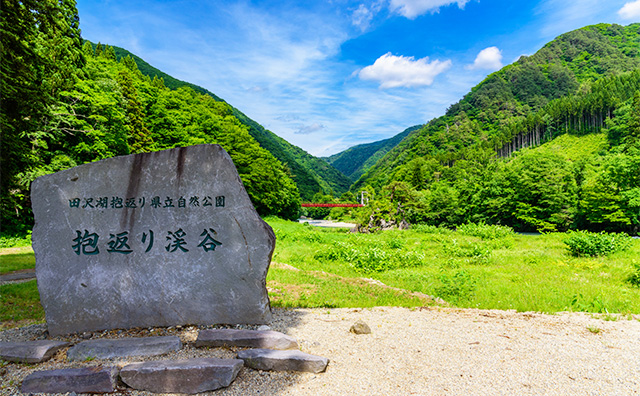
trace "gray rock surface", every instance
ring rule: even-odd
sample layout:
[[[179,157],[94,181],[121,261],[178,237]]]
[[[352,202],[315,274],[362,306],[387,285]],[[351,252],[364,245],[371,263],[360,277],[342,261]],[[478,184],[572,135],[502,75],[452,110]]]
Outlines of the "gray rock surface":
[[[360,335],[363,334],[370,334],[371,330],[367,323],[361,320],[357,320],[350,328],[350,332]]]
[[[297,371],[319,373],[325,371],[328,364],[329,360],[323,357],[307,354],[297,350],[289,350],[251,349],[238,351],[237,355],[239,359],[243,359],[246,366],[254,369],[280,371]]]
[[[70,345],[68,342],[45,340],[36,340],[38,341],[14,342],[0,342],[0,359],[7,361],[26,363],[38,363],[43,362],[51,358],[57,351]]]
[[[163,336],[161,337],[146,337],[111,339],[97,339],[84,341],[70,348],[67,354],[67,358],[72,361],[83,360],[89,358],[106,359],[135,356],[151,356],[160,355],[179,350],[183,346],[178,336]]]
[[[271,314],[266,286],[266,276],[275,244],[275,236],[272,230],[257,214],[228,154],[219,145],[201,145],[106,159],[37,178],[32,185],[32,204],[35,220],[32,238],[36,259],[36,276],[49,331],[52,335],[120,328],[222,323],[264,324],[270,322]]]
[[[200,358],[196,359],[168,361],[157,361],[131,364],[124,367],[120,372],[120,377],[125,384],[137,390],[144,390],[156,393],[196,393],[214,390],[229,386],[243,366],[243,360],[233,359]]]
[[[23,380],[21,389],[22,393],[65,393],[69,392],[88,393],[110,393],[116,391],[117,374],[118,370],[114,367],[87,367],[83,368],[79,368],[39,371],[33,373],[29,375]]]
[[[274,331],[244,330],[228,329],[209,329],[205,330],[201,330],[198,335],[195,346],[200,347],[210,346],[211,347],[229,347],[229,346],[254,348],[277,349],[283,350],[290,349],[297,349],[298,345],[296,339],[280,332]]]

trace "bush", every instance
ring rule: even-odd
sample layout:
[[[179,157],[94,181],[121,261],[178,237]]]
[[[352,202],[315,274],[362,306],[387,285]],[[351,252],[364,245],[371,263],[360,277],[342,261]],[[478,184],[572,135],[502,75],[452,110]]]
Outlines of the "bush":
[[[569,233],[569,238],[563,241],[567,245],[570,252],[573,256],[582,257],[591,257],[608,255],[619,251],[623,251],[629,248],[632,243],[631,237],[626,234],[618,234],[602,232],[600,233],[595,233],[584,231],[578,231]]]
[[[12,236],[4,235],[0,236],[0,248],[23,247],[27,246],[31,246],[31,231],[28,231],[27,235],[23,237],[21,236]]]
[[[458,226],[458,231],[463,234],[466,235],[479,237],[483,239],[494,239],[503,238],[514,234],[513,228],[507,226],[493,225],[488,225],[483,223],[477,224],[471,223],[463,224]]]
[[[405,251],[399,248],[387,248],[383,246],[370,246],[364,245],[358,246],[350,243],[338,242],[329,248],[318,251],[313,258],[319,260],[342,261],[349,264],[356,270],[363,273],[380,272],[396,269],[420,266],[425,262],[425,257],[422,253],[411,251]]]
[[[414,224],[416,225],[411,225],[411,230],[416,232],[428,234],[439,234],[441,235],[446,234],[450,234],[452,231],[444,227],[440,227],[431,225],[423,224]]]

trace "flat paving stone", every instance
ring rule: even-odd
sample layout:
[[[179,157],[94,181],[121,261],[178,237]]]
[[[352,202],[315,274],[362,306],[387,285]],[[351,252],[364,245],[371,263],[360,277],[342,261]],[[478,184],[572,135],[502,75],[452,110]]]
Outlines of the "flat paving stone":
[[[201,359],[157,361],[130,364],[121,369],[120,377],[123,382],[132,388],[138,390],[143,390],[156,393],[187,393],[191,394],[214,390],[224,387],[228,387],[235,379],[243,366],[243,361],[238,359],[199,358]]]
[[[322,357],[305,353],[298,350],[282,350],[260,349],[248,349],[237,352],[238,359],[242,359],[247,367],[260,370],[285,371],[299,371],[317,373],[325,371],[329,361],[327,358]]]
[[[275,331],[244,330],[228,329],[207,329],[199,332],[196,342],[196,347],[231,347],[229,346],[269,349],[287,350],[288,349],[298,349],[298,344],[294,337]]]
[[[70,345],[68,342],[45,340],[36,340],[38,341],[16,342],[0,342],[0,359],[16,362],[27,363],[38,363],[43,362],[51,358],[57,351]]]
[[[51,370],[34,372],[27,376],[23,381],[21,389],[22,393],[65,393],[69,392],[86,393],[110,393],[116,391],[117,381],[117,373],[118,371],[116,367],[91,367]]]
[[[112,339],[99,339],[84,341],[70,348],[67,354],[68,360],[85,360],[89,358],[106,359],[136,356],[151,356],[160,355],[175,351],[180,350],[182,346],[180,339],[176,336],[163,336],[161,337],[147,337]]]

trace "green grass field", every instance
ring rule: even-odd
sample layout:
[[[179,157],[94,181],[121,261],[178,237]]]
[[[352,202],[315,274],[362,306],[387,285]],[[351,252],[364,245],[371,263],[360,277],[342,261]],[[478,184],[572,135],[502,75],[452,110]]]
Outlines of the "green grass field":
[[[541,312],[580,311],[603,313],[640,313],[640,289],[629,281],[640,261],[640,240],[634,240],[629,250],[602,257],[582,258],[570,256],[564,242],[567,234],[524,235],[505,233],[480,237],[433,227],[420,227],[407,231],[389,231],[376,234],[350,234],[344,230],[322,229],[271,218],[269,222],[276,232],[277,244],[273,262],[294,267],[300,271],[277,267],[269,271],[268,285],[279,290],[278,295],[271,295],[275,305],[318,307],[365,307],[377,305],[413,306],[425,303],[411,294],[416,292],[442,298],[453,306],[492,309],[510,309]],[[388,286],[408,291],[381,299],[376,291],[389,291],[385,288],[368,286],[355,297],[347,285],[355,282],[360,278],[375,279]],[[297,286],[287,293],[286,284]],[[320,276],[321,271],[335,276]]]
[[[277,237],[276,248],[267,280],[272,305],[278,307],[352,307],[397,306],[412,307],[437,304],[430,296],[442,299],[450,306],[490,309],[510,309],[551,313],[562,311],[581,311],[597,313],[639,314],[640,310],[640,240],[634,239],[629,249],[606,256],[590,258],[571,256],[563,242],[568,236],[564,234],[520,235],[501,228],[474,226],[452,231],[434,227],[420,227],[407,231],[388,231],[375,234],[352,234],[343,229],[323,229],[274,218],[267,218]],[[45,318],[39,303],[36,281],[0,286],[0,319],[6,327],[24,320],[40,321]],[[35,267],[33,252],[0,249],[0,273]]]

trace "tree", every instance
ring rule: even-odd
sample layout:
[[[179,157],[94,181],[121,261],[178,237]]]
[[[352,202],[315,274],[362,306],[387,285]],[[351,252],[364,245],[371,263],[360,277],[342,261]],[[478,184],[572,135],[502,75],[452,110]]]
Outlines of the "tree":
[[[0,90],[2,97],[0,104],[0,127],[2,131],[2,152],[0,158],[0,178],[2,185],[0,189],[1,217],[4,232],[15,232],[25,223],[19,214],[29,210],[28,195],[28,186],[19,176],[37,165],[38,157],[32,154],[33,142],[47,134],[40,129],[51,114],[51,107],[57,103],[57,94],[72,85],[84,61],[77,12],[74,0],[51,1],[39,0],[28,0],[24,1],[2,0],[0,18]]]

